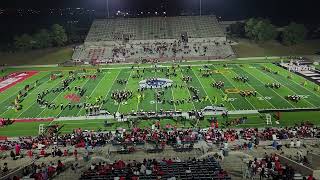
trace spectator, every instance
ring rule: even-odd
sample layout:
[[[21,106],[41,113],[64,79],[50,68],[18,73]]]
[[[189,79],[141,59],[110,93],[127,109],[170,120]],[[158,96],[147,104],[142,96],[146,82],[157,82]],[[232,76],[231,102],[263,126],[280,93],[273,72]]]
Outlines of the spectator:
[[[297,148],[300,148],[301,146],[301,141],[298,139],[295,144],[296,149]]]

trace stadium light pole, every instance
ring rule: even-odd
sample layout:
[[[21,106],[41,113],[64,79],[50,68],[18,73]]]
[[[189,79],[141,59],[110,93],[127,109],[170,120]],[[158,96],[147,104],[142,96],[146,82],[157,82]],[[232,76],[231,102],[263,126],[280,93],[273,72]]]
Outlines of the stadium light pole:
[[[109,13],[109,0],[106,0],[106,18],[109,18],[110,14]]]
[[[202,14],[202,0],[199,0],[199,4],[200,8],[199,6],[199,13],[201,17]]]

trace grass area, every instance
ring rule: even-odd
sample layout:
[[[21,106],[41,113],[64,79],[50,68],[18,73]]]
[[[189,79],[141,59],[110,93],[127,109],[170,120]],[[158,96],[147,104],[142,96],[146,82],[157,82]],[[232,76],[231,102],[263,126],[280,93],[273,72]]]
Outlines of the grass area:
[[[275,123],[275,119],[276,118],[272,117],[273,124],[267,126],[264,118],[265,114],[232,115],[230,115],[228,119],[225,119],[220,116],[215,116],[220,124],[220,128],[227,128],[224,125],[226,121],[231,121],[235,119],[243,117],[247,117],[248,119],[244,124],[228,127],[229,128],[246,128],[253,127],[251,128],[270,127],[287,127],[304,122],[310,122],[318,126],[320,125],[319,116],[320,118],[320,111],[307,111],[305,112],[282,112],[281,115],[280,124],[279,125]],[[113,120],[108,120],[108,126],[105,126],[105,120],[69,120],[64,121],[57,121],[50,124],[57,124],[64,127],[59,131],[64,134],[67,133],[71,133],[74,129],[79,128],[90,131],[92,130],[97,131],[113,131],[119,128],[129,129],[131,128],[131,124],[127,122],[117,122]],[[48,122],[42,122],[36,123],[15,123],[9,126],[0,129],[0,136],[7,136],[11,137],[22,136],[34,136],[38,135],[38,128],[40,124],[48,125]],[[168,123],[179,128],[194,128],[195,120],[190,120],[182,121],[170,119],[161,119],[160,123],[162,128],[165,128]],[[156,121],[156,119],[150,119],[146,120],[139,120],[136,125],[137,127],[144,128],[150,128]],[[204,128],[210,127],[210,120],[214,116],[206,116],[204,120],[200,121],[197,127]]]
[[[260,44],[252,42],[248,40],[244,39],[240,39],[238,45],[234,45],[233,48],[238,57],[250,57],[271,56],[286,56],[291,55],[289,56],[300,55],[312,55],[318,53],[319,53],[320,41],[320,40],[308,40],[300,44],[292,46],[285,46],[280,43],[276,41],[272,41]]]
[[[209,106],[223,106],[230,111],[247,110],[262,110],[271,109],[275,111],[282,109],[313,109],[320,108],[320,92],[314,91],[317,85],[309,81],[305,86],[301,83],[307,80],[270,63],[249,63],[245,60],[238,63],[230,63],[226,66],[221,65],[221,62],[205,62],[206,68],[200,62],[192,64],[191,68],[184,66],[174,68],[168,67],[160,67],[156,70],[148,65],[144,65],[139,68],[120,68],[104,69],[98,74],[96,79],[82,78],[82,76],[96,74],[96,69],[88,68],[85,73],[81,68],[65,68],[64,70],[75,70],[76,78],[69,85],[70,89],[57,92],[50,91],[61,87],[61,81],[70,76],[68,72],[61,69],[55,68],[33,68],[43,70],[26,80],[0,93],[0,117],[9,118],[34,118],[57,117],[69,117],[86,116],[85,108],[79,108],[75,106],[85,103],[94,104],[111,113],[117,112],[126,113],[133,111],[145,111],[176,110],[187,111],[195,109],[199,110]],[[103,120],[77,121],[57,122],[64,125],[62,132],[69,132],[78,127],[89,130],[94,129],[112,130],[121,127],[129,127],[128,123],[114,123],[105,129]],[[142,92],[138,91],[140,81],[154,77],[165,78],[173,80],[173,87],[161,90],[153,89],[148,89]],[[32,124],[18,123],[0,130],[0,135],[36,135],[38,124]],[[319,116],[319,111],[289,115],[282,115],[289,121],[282,121],[281,125],[291,125],[302,120],[309,120],[316,123]],[[20,103],[22,109],[17,111],[11,107],[18,93],[27,85],[33,85],[35,81],[40,82],[23,99]],[[121,90],[132,90],[132,97],[125,101],[118,103],[111,98],[112,93]],[[247,123],[238,127],[252,126],[256,127],[265,126],[265,121],[257,115],[249,118]],[[49,90],[43,99],[49,103],[54,104],[58,107],[49,109],[36,103],[37,95]],[[193,122],[178,122],[170,120],[162,120],[163,125],[167,123],[175,124],[179,127],[193,127]],[[257,91],[257,96],[242,97],[238,91]],[[299,95],[302,99],[296,103],[286,99],[286,95]],[[193,92],[189,87],[195,87],[199,93],[200,101],[192,100]],[[153,120],[139,121],[138,127],[151,127]],[[264,86],[268,83],[279,83],[283,86],[279,89],[272,89]],[[219,81],[223,81],[225,86],[221,89],[213,88],[212,84]],[[51,73],[60,73],[64,76],[55,80],[49,80]],[[249,82],[245,83],[233,79],[240,76],[248,77]],[[85,91],[84,95],[80,96],[74,87],[82,87]],[[198,127],[206,127],[210,125],[208,121],[198,123]],[[193,78],[190,82],[183,81],[184,75]],[[73,101],[67,98],[72,95],[77,97],[78,101]],[[157,101],[156,94],[161,91],[161,101]],[[205,77],[203,72],[212,72],[211,76]],[[106,101],[97,103],[97,96]],[[127,80],[125,84],[118,83],[117,80]],[[143,98],[138,102],[138,94],[141,94]],[[236,90],[236,93],[230,93],[226,90]],[[265,67],[269,68],[272,72],[264,71]],[[135,77],[139,70],[141,77]],[[167,73],[177,73],[167,77]],[[60,109],[61,103],[66,108]],[[65,106],[70,103],[72,108]],[[289,74],[293,79],[288,79]]]
[[[186,67],[178,67],[174,70],[171,68],[160,68],[155,71],[154,68],[144,68],[144,73],[140,67],[141,77],[134,78],[137,74],[138,69],[112,69],[104,70],[98,75],[96,79],[84,78],[77,78],[69,84],[71,90],[66,90],[58,92],[50,91],[61,87],[61,81],[69,76],[67,71],[41,71],[37,74],[5,91],[0,94],[0,117],[9,118],[31,118],[85,116],[85,109],[76,107],[60,109],[60,104],[66,105],[70,103],[74,106],[84,103],[97,104],[103,109],[111,113],[117,112],[124,113],[128,113],[132,111],[147,111],[176,110],[187,111],[195,109],[202,109],[209,105],[216,106],[222,105],[229,110],[251,110],[316,108],[320,108],[320,92],[313,91],[317,85],[309,81],[306,86],[301,85],[305,79],[299,76],[289,72],[271,63],[241,64],[229,64],[227,67],[213,63],[207,66],[207,69],[200,71],[201,66],[192,66],[190,70]],[[161,97],[161,102],[156,100],[156,94],[160,90],[152,89],[148,89],[143,92],[138,92],[139,84],[140,81],[154,77],[163,78],[167,78],[173,81],[173,87],[165,89]],[[20,104],[23,108],[17,112],[12,107],[14,100],[17,96],[19,91],[27,85],[33,85],[36,80],[40,83],[25,96]],[[132,91],[132,97],[125,101],[119,103],[114,101],[111,97],[113,92],[120,90],[125,90]],[[50,90],[43,99],[49,103],[55,104],[57,108],[49,108],[41,106],[36,102],[37,95]],[[289,95],[300,95],[302,98],[297,104],[284,98]],[[193,93],[188,87],[195,87],[199,93],[200,101],[191,100]],[[257,96],[243,97],[238,93],[241,91],[257,91]],[[50,74],[54,72],[60,73],[65,77],[54,80],[49,80]],[[283,86],[279,89],[275,89],[264,87],[268,83],[279,83]],[[82,70],[78,70],[76,76],[82,77],[82,74],[91,75],[96,73],[96,70],[88,70],[85,74]],[[212,84],[219,81],[224,82],[225,86],[221,89],[213,88]],[[239,76],[248,77],[249,82],[245,83],[232,79]],[[74,89],[75,86],[81,87],[85,90],[85,94],[81,97]],[[192,81],[187,83],[181,79],[185,76],[192,77]],[[75,102],[65,97],[73,95],[80,99]],[[213,74],[208,77],[203,76],[204,71],[212,72]],[[104,103],[97,103],[96,98],[106,99]],[[166,73],[173,73],[175,71],[177,76],[171,76],[167,77]],[[279,74],[263,70],[264,66]],[[121,84],[117,82],[119,80],[126,80],[127,84]],[[236,93],[229,93],[228,90],[236,90]],[[139,102],[138,99],[140,93],[143,97]],[[286,77],[293,76],[290,80]]]
[[[52,64],[56,64],[64,62],[71,59],[73,52],[72,48],[70,47],[62,47],[60,48],[51,48],[39,50],[34,50],[26,52],[6,53],[0,53],[0,64],[17,65],[39,65]]]

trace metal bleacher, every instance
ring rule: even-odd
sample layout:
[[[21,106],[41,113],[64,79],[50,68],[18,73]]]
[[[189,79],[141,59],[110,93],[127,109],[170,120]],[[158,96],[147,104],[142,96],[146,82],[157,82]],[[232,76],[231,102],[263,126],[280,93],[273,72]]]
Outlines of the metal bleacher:
[[[124,18],[108,19],[98,20],[94,21],[86,39],[86,42],[113,41],[117,39],[117,36],[122,36],[123,34],[132,35],[132,39],[139,40],[167,39],[175,39],[180,38],[182,32],[187,32],[190,37],[196,38],[219,37],[225,36],[219,25],[219,24],[215,16],[179,16],[177,17],[160,17],[138,18]]]
[[[159,165],[160,170],[163,172],[161,179],[167,179],[174,176],[178,179],[183,180],[195,179],[206,180],[211,180],[216,179],[223,180],[227,180],[231,179],[229,176],[225,177],[219,177],[218,174],[221,169],[220,165],[213,158],[209,158],[204,161],[199,161],[191,162],[193,161],[181,162],[174,162],[173,164],[169,165],[161,163]],[[89,172],[82,174],[80,180],[88,179],[92,180],[111,179],[122,176],[123,177],[128,177],[129,169],[125,168],[120,170],[116,169],[109,173],[103,175],[93,172]],[[140,174],[139,177],[140,180],[152,180],[157,179],[158,174],[145,175],[147,174]],[[187,174],[186,170],[190,170],[192,172]]]

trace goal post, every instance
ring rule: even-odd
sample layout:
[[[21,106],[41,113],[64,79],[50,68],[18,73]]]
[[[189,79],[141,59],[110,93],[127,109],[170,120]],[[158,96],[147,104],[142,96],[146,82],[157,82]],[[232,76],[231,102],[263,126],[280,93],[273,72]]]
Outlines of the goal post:
[[[46,125],[44,124],[40,124],[38,129],[38,133],[39,135],[43,134],[45,130],[44,126]]]
[[[272,119],[271,114],[266,114],[266,124],[268,125],[272,125]]]

